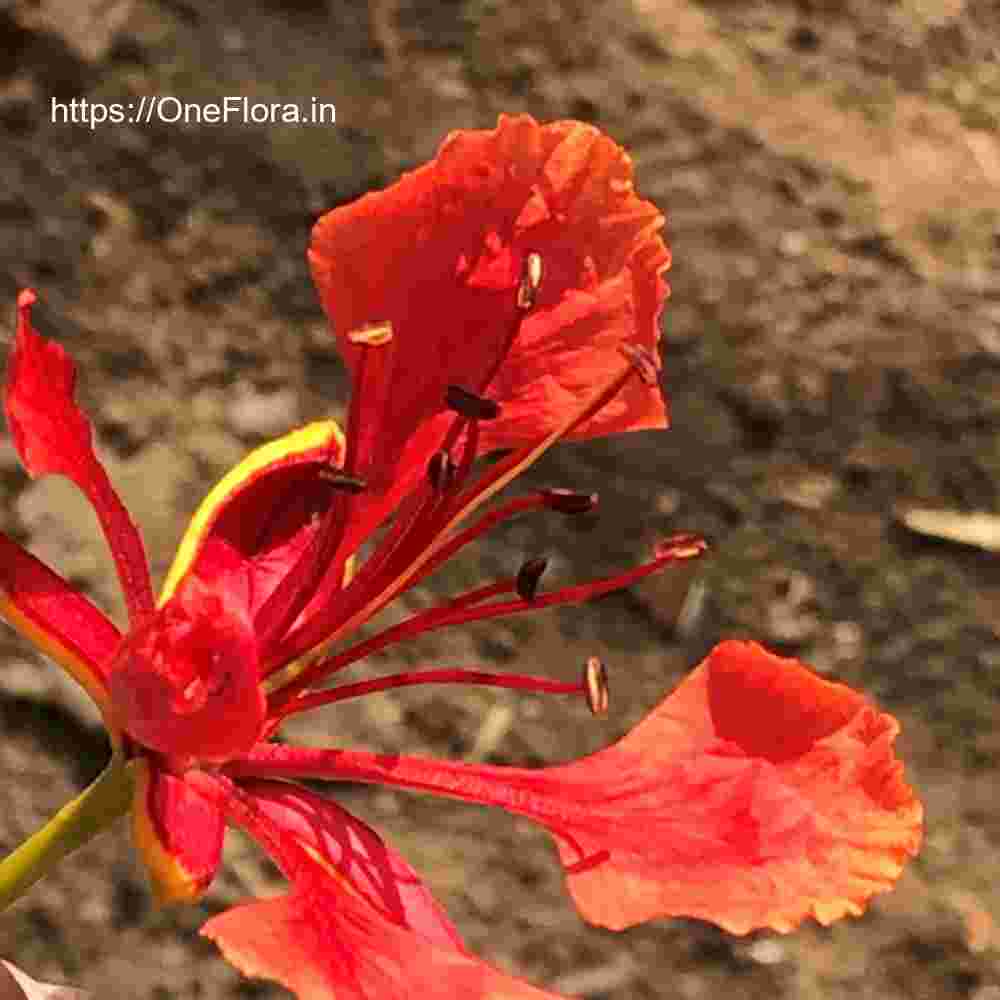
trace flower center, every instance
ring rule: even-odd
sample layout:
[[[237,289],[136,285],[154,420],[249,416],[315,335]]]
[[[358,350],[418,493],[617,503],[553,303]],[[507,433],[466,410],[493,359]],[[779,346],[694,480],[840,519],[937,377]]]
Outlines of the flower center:
[[[213,588],[193,575],[182,583],[173,598],[125,638],[112,665],[110,684],[112,703],[126,731],[139,744],[165,754],[218,763],[253,747],[263,728],[267,702],[261,688],[255,639],[247,615],[222,588]]]

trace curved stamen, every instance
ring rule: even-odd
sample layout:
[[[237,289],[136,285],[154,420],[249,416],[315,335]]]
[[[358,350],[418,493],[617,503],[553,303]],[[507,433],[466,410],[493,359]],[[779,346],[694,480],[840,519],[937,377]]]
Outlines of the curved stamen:
[[[581,682],[565,682],[532,675],[506,674],[459,668],[410,671],[339,686],[331,689],[312,692],[293,701],[278,716],[272,716],[272,723],[294,714],[370,694],[425,684],[463,684],[504,688],[543,693],[588,695]]]

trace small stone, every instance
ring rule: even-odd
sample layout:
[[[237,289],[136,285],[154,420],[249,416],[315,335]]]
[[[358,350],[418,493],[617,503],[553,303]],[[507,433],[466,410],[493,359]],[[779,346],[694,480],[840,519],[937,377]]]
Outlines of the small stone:
[[[783,234],[779,242],[779,249],[782,254],[787,257],[800,257],[809,249],[809,239],[807,235],[800,231],[788,231]]]

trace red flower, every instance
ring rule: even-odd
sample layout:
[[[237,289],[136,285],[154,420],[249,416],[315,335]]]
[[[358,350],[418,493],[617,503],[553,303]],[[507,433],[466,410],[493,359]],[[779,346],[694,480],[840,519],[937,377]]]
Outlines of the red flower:
[[[281,778],[378,782],[501,806],[542,823],[554,834],[573,897],[587,919],[616,929],[657,916],[697,915],[740,934],[758,926],[787,930],[808,914],[828,923],[890,887],[919,841],[921,812],[891,752],[897,724],[855,693],[749,644],[725,643],[618,745],[573,764],[528,770],[285,746],[269,739],[287,716],[379,690],[425,683],[474,683],[586,696],[595,712],[607,707],[602,668],[591,661],[578,684],[464,668],[421,670],[331,687],[319,686],[368,654],[431,629],[592,598],[702,551],[701,541],[683,535],[665,542],[647,563],[613,577],[548,592],[539,589],[544,563],[531,560],[515,575],[474,589],[328,657],[316,651],[331,638],[346,640],[380,609],[498,521],[533,510],[575,514],[592,508],[597,498],[555,489],[530,493],[469,517],[557,439],[662,424],[666,417],[655,377],[656,316],[666,288],[658,276],[668,260],[655,210],[632,193],[628,157],[593,129],[572,122],[542,127],[527,118],[502,121],[496,131],[451,136],[434,163],[318,223],[311,254],[317,279],[355,378],[346,436],[331,421],[310,425],[255,451],[215,488],[195,516],[155,607],[139,536],[93,455],[88,421],[73,401],[74,367],[63,351],[31,329],[31,293],[23,294],[6,401],[12,433],[28,472],[68,474],[90,498],[105,528],[128,600],[131,626],[124,636],[87,600],[10,539],[0,536],[0,613],[73,674],[91,694],[138,775],[132,826],[161,900],[197,898],[217,872],[227,822],[257,838],[292,883],[287,897],[238,907],[210,921],[204,930],[244,972],[275,978],[303,997],[550,997],[475,960],[412,869],[370,829],[332,803]],[[474,461],[483,448],[513,452],[485,469]],[[359,568],[352,557],[392,517]]]

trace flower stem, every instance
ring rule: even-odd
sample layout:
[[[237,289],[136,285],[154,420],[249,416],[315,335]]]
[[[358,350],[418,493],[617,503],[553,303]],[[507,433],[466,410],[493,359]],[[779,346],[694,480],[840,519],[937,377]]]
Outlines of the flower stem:
[[[132,801],[133,771],[121,754],[115,753],[105,770],[88,788],[67,804],[40,829],[0,862],[0,910],[4,909],[27,891],[33,884],[50,871],[64,858],[92,839],[128,811]]]

